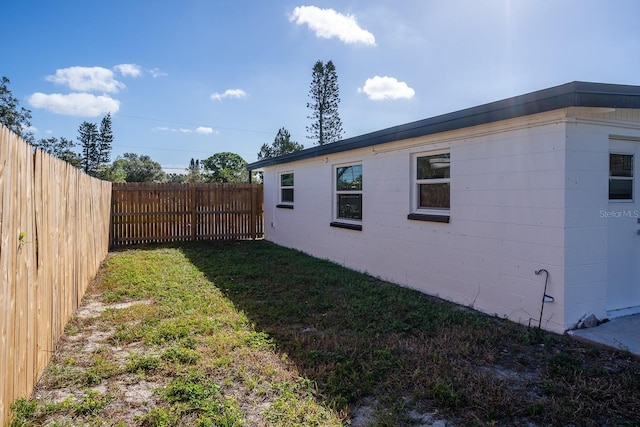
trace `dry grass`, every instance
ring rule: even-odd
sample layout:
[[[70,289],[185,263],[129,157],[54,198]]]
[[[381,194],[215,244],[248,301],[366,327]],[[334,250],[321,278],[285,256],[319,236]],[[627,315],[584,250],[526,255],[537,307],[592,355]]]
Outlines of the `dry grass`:
[[[598,426],[636,425],[640,415],[640,362],[628,354],[589,347],[576,341],[491,317],[264,242],[197,244],[139,249],[113,253],[86,301],[104,305],[139,301],[143,303],[114,307],[74,319],[32,402],[18,401],[14,425],[119,425],[318,425],[427,426],[440,419],[451,425],[541,426],[552,425]]]

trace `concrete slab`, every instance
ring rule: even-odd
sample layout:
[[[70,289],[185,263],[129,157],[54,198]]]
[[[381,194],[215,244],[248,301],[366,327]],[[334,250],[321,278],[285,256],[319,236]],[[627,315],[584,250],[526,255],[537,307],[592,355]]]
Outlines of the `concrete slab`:
[[[568,331],[569,335],[577,339],[595,344],[602,345],[616,349],[628,351],[637,356],[640,356],[640,314],[633,315],[615,318],[607,322],[595,327]]]

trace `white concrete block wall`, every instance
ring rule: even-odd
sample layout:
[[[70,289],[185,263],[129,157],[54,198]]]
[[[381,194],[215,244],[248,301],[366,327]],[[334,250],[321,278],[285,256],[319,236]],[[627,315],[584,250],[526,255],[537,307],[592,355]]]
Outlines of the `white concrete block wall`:
[[[265,170],[265,235],[267,239],[390,281],[523,323],[539,317],[545,276],[535,276],[534,271],[545,267],[551,274],[548,292],[561,304],[548,304],[544,310],[543,327],[560,332],[565,329],[562,310],[565,250],[564,245],[565,127],[552,116],[552,122],[544,126],[523,127],[475,136],[460,131],[453,135],[425,138],[423,146],[412,140],[271,167]],[[409,220],[412,154],[442,147],[451,147],[451,222],[447,224]],[[330,227],[333,200],[332,177],[334,164],[361,161],[363,166],[363,231],[355,231]],[[293,210],[274,208],[278,194],[278,172],[295,172],[295,206]]]
[[[452,195],[457,203],[452,203],[451,225],[458,224],[455,232],[475,239],[467,242],[467,248],[490,258],[484,264],[484,269],[497,273],[497,277],[487,277],[483,280],[475,279],[477,272],[482,271],[482,266],[469,270],[469,280],[475,282],[478,293],[475,307],[523,323],[532,322],[537,325],[541,307],[545,276],[535,276],[535,271],[543,268],[550,272],[548,294],[558,294],[563,285],[564,239],[563,233],[564,223],[564,125],[553,121],[545,126],[522,128],[468,141],[452,150],[452,175],[454,167],[457,179],[452,181]],[[553,303],[545,306],[542,327],[560,332],[563,322],[561,305]]]
[[[621,110],[606,114],[592,115],[592,120],[576,119],[567,124],[566,203],[565,222],[566,226],[565,267],[565,327],[570,328],[584,316],[593,314],[602,319],[607,317],[607,279],[608,243],[608,221],[600,212],[610,209],[608,202],[608,183],[610,140],[611,135],[619,137],[640,138],[640,132],[636,126],[629,126],[619,120],[638,119],[637,114],[629,114]]]

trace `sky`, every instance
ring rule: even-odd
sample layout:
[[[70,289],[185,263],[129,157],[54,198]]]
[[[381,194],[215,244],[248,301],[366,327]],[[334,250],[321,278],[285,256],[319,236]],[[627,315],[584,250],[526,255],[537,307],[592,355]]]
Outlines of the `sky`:
[[[111,113],[114,136],[112,160],[126,152],[150,156],[168,172],[183,173],[191,158],[204,159],[218,152],[235,152],[251,164],[264,143],[271,144],[280,128],[287,128],[293,139],[308,148],[315,145],[308,132],[311,110],[307,108],[313,64],[331,59],[336,67],[340,97],[339,112],[347,138],[575,81],[640,85],[640,0],[320,0],[299,2],[286,0],[3,0],[0,10],[0,36],[3,41],[0,75],[10,79],[9,89],[24,108],[31,110],[35,139],[53,137],[77,140],[79,124],[86,121],[98,124],[107,113]]]

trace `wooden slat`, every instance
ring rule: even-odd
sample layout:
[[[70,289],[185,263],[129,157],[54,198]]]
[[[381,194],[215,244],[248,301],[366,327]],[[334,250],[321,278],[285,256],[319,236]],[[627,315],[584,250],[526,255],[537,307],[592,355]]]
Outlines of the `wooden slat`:
[[[9,412],[9,406],[13,400],[13,385],[15,373],[14,366],[15,351],[13,351],[13,330],[15,303],[13,295],[13,291],[15,284],[13,259],[16,249],[13,207],[14,203],[13,196],[15,183],[18,178],[16,169],[15,144],[13,137],[6,128],[0,127],[0,186],[0,219],[2,226],[0,230],[0,277],[2,286],[0,286],[0,341],[0,347],[8,351],[0,351],[0,376],[3,380],[0,384],[0,415],[3,421],[7,420]]]

